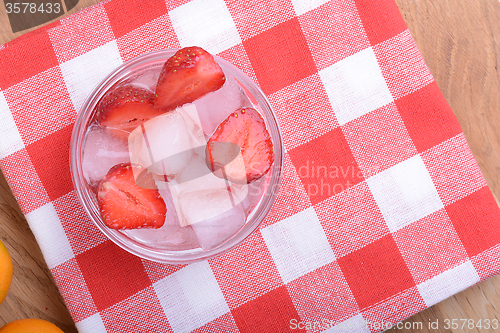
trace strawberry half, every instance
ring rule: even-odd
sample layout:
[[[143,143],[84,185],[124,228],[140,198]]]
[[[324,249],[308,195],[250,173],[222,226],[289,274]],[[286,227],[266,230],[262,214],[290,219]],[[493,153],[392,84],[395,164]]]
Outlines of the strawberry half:
[[[157,189],[152,189],[150,184],[155,184],[150,173],[144,172],[144,169],[138,166],[133,166],[129,163],[115,165],[102,180],[98,189],[98,202],[103,222],[110,228],[119,229],[159,228],[164,225],[166,214],[166,206]],[[136,173],[141,179],[137,181],[147,185],[143,187],[138,186],[134,177],[134,168]]]
[[[236,111],[228,116],[217,128],[207,143],[206,157],[208,167],[219,177],[228,177],[231,181],[239,183],[250,183],[258,179],[268,172],[274,160],[273,144],[270,136],[266,128],[264,120],[260,114],[253,108],[244,108]],[[233,150],[235,146],[239,147],[243,161],[238,161],[238,158],[233,158],[240,153]],[[244,168],[244,176],[242,180],[240,168]],[[225,175],[220,171],[224,170]]]
[[[154,103],[156,108],[164,111],[168,111],[184,104],[192,102],[206,94],[217,90],[222,87],[225,81],[225,77],[221,68],[216,62],[211,54],[199,47],[187,47],[178,51],[166,61],[161,71],[158,81]]]
[[[126,85],[116,88],[103,97],[97,107],[97,111],[96,118],[99,123],[117,136],[127,138],[131,131],[146,121],[162,113],[154,108],[154,94],[150,91],[143,88],[139,88],[131,85]]]

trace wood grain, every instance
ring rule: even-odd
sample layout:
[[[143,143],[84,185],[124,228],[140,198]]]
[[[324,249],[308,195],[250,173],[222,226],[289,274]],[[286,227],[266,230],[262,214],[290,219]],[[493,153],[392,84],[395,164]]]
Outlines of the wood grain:
[[[42,25],[25,30],[13,33],[9,23],[9,19],[6,11],[5,4],[4,0],[0,0],[0,44],[3,44],[30,31],[35,30],[41,27]],[[63,1],[61,2],[64,10],[65,14],[57,18],[47,22],[46,24],[51,23],[76,12],[82,9],[100,2],[102,0],[79,0],[78,4],[71,10],[67,12]],[[27,1],[18,1],[21,2],[29,2]]]
[[[487,182],[498,201],[500,197],[500,71],[499,67],[500,47],[500,4],[498,0],[396,0],[412,35],[443,94],[457,116],[473,153]],[[0,326],[9,321],[20,318],[36,317],[52,321],[66,332],[73,333],[76,329],[48,270],[35,240],[25,220],[2,175],[0,175],[0,238],[8,248],[14,260],[14,276],[13,283],[6,300],[0,306]],[[442,333],[457,332],[489,332],[493,330],[444,329],[444,319],[500,319],[500,275],[478,284],[402,322],[410,327],[422,322],[422,332]],[[13,34],[10,30],[4,8],[0,4],[0,43],[5,43],[28,31]],[[80,0],[79,4],[69,14],[99,1],[93,0]],[[439,329],[428,329],[428,322],[440,322]],[[418,330],[401,328],[390,330],[396,332],[414,332]]]
[[[496,0],[396,0],[411,33],[439,87],[458,119],[467,140],[482,172],[497,201],[500,197],[500,73],[499,69],[500,43],[500,2]],[[474,319],[476,323],[480,319],[500,319],[500,276],[495,276],[456,295],[410,318],[405,322],[420,322],[424,323],[422,332],[487,332],[483,329],[466,329],[444,330],[443,319]],[[441,322],[441,330],[429,330],[426,324],[437,319]],[[394,332],[410,332],[403,328]]]
[[[0,304],[0,327],[11,321],[22,318],[38,318],[48,320],[54,323],[65,332],[76,332],[76,328],[48,269],[43,259],[41,252],[27,223],[2,174],[0,174],[0,239],[6,246],[11,256],[13,263],[13,280],[8,295],[4,302]]]

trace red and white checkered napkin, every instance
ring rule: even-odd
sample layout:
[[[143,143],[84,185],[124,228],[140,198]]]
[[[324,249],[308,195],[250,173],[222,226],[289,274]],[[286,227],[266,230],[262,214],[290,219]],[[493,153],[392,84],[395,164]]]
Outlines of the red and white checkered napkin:
[[[424,62],[393,0],[320,0],[250,1],[210,0],[176,1],[108,0],[4,45],[0,50],[0,165],[37,239],[51,271],[80,332],[284,332],[305,329],[309,332],[375,332],[406,318],[500,271],[500,212],[482,176],[456,120]],[[271,101],[281,125],[286,150],[283,182],[277,201],[259,231],[233,251],[214,259],[185,266],[162,265],[132,256],[105,238],[89,220],[77,199],[69,176],[68,151],[71,130],[81,103],[101,79],[122,62],[151,50],[198,45],[236,64],[259,84]]]

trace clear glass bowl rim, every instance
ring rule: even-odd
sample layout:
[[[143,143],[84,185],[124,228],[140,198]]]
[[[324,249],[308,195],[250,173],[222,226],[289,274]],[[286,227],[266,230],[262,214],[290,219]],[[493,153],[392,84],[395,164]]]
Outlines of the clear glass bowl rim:
[[[167,264],[186,264],[212,258],[225,253],[239,245],[257,229],[267,215],[275,201],[281,184],[283,164],[283,141],[281,131],[276,116],[268,99],[259,86],[243,72],[231,63],[217,56],[213,56],[225,72],[229,71],[256,99],[263,112],[266,124],[273,140],[275,159],[271,172],[271,180],[257,208],[252,212],[252,216],[242,229],[221,245],[211,250],[169,251],[148,247],[127,237],[118,231],[108,228],[102,221],[97,208],[95,196],[84,178],[82,165],[83,147],[86,126],[92,115],[94,108],[107,91],[115,84],[129,75],[131,70],[154,62],[165,61],[179,49],[164,49],[143,54],[123,63],[103,79],[86,99],[79,111],[72,133],[70,145],[70,170],[73,183],[77,196],[91,220],[106,237],[128,252],[144,259]]]

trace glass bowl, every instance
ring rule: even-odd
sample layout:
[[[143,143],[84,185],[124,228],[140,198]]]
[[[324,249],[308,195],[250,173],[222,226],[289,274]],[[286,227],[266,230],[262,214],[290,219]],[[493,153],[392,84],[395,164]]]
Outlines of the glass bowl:
[[[87,129],[94,119],[96,106],[109,89],[117,85],[134,80],[139,82],[152,73],[157,77],[165,61],[176,53],[177,49],[169,49],[147,53],[137,57],[121,65],[104,79],[93,91],[85,101],[77,117],[71,138],[70,155],[70,164],[72,180],[79,199],[92,221],[105,236],[122,248],[131,253],[142,258],[156,262],[174,264],[185,264],[208,259],[222,254],[241,244],[248,236],[258,228],[268,213],[275,200],[280,186],[283,157],[283,145],[281,132],[276,117],[268,100],[262,91],[246,74],[230,63],[219,57],[214,56],[216,61],[224,71],[225,75],[234,77],[254,107],[263,117],[274,146],[274,162],[265,179],[262,183],[262,195],[256,201],[254,208],[248,215],[245,223],[236,233],[221,244],[208,250],[197,247],[160,243],[135,237],[132,232],[112,229],[105,225],[100,215],[95,190],[86,179],[82,165]]]

